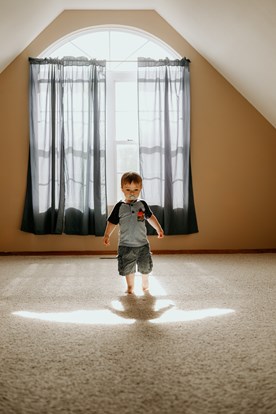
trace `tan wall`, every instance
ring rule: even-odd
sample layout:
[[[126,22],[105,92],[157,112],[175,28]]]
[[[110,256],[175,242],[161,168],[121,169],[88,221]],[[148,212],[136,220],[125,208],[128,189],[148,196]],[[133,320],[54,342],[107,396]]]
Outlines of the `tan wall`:
[[[168,44],[182,56],[191,58],[191,126],[193,183],[199,229],[199,233],[186,236],[168,236],[161,241],[154,237],[150,238],[152,250],[257,249],[276,248],[276,159],[276,130],[168,24],[155,11],[65,11],[24,50],[0,76],[0,129],[1,194],[0,215],[0,252],[39,251],[91,251],[108,250],[102,246],[102,240],[93,236],[82,236],[54,235],[38,236],[20,231],[20,227],[25,193],[28,156],[28,56],[36,57],[51,44],[67,34],[80,29],[97,25],[119,24],[144,30],[158,37]],[[115,250],[117,242],[115,235],[109,250]]]

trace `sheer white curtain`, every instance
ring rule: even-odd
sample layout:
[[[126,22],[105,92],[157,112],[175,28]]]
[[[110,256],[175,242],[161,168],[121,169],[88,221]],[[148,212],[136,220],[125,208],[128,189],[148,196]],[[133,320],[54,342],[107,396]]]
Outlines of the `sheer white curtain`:
[[[107,211],[106,192],[105,103],[106,74],[105,63],[83,58],[65,58],[60,60],[50,59],[30,59],[30,153],[26,199],[22,225],[22,230],[40,234],[54,233],[59,234],[63,232],[69,234],[88,234],[103,235]]]
[[[198,232],[194,201],[192,183],[190,159],[190,79],[189,60],[185,59],[179,60],[171,60],[167,59],[157,61],[149,59],[140,58],[138,62],[138,108],[140,167],[141,174],[143,178],[143,190],[142,195],[150,205],[163,227],[166,234],[186,234]]]

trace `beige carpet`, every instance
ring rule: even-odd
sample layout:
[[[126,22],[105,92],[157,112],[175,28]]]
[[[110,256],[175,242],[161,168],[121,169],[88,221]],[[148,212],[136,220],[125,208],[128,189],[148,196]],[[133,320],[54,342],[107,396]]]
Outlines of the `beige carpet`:
[[[0,333],[0,414],[68,414],[114,414],[166,414],[276,414],[276,311],[275,301],[276,285],[276,254],[234,254],[230,255],[174,255],[154,256],[154,269],[151,281],[151,293],[143,295],[140,289],[140,279],[137,275],[136,296],[124,296],[124,280],[117,275],[117,264],[115,258],[85,257],[0,257]]]

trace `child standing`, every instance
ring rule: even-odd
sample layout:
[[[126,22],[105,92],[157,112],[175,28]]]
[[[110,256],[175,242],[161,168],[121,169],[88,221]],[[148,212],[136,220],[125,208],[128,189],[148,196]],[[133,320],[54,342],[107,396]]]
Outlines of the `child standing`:
[[[127,293],[132,294],[134,289],[134,278],[137,264],[138,271],[142,273],[142,285],[143,291],[147,291],[149,287],[148,275],[152,269],[152,261],[145,223],[146,219],[156,231],[159,238],[164,238],[164,233],[162,227],[146,202],[138,198],[142,189],[142,179],[140,175],[134,172],[125,172],[121,179],[121,188],[124,195],[125,199],[118,202],[114,207],[108,218],[103,241],[107,247],[110,243],[110,236],[118,223],[120,229],[119,236],[118,259],[118,266],[119,274],[126,277],[127,289]]]

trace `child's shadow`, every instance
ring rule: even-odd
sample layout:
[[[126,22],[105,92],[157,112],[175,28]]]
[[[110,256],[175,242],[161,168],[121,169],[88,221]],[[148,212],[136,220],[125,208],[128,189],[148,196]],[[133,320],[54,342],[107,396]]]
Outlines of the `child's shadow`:
[[[156,307],[157,301],[155,297],[148,292],[147,292],[142,296],[136,296],[135,294],[127,295],[123,296],[119,298],[119,307],[110,307],[109,310],[116,315],[126,319],[134,319],[140,321],[144,321],[149,320],[156,319],[160,317],[167,311],[173,307],[173,305],[167,301],[161,308],[159,305],[157,310]]]

